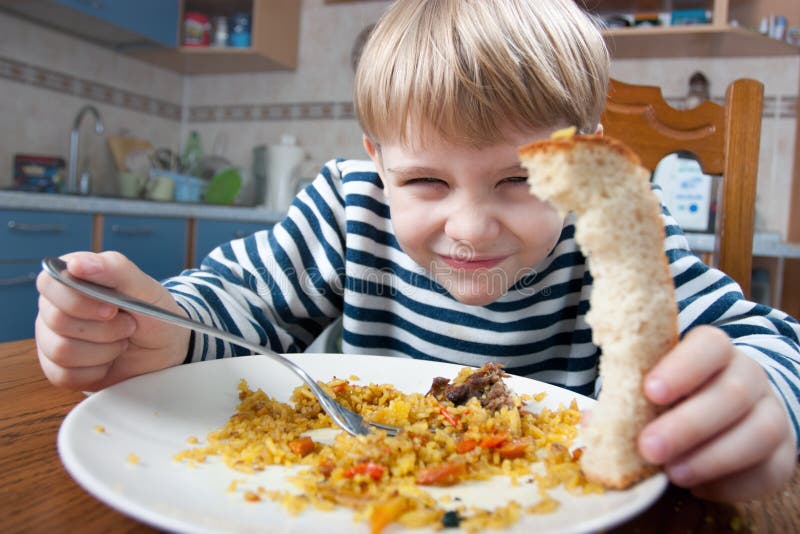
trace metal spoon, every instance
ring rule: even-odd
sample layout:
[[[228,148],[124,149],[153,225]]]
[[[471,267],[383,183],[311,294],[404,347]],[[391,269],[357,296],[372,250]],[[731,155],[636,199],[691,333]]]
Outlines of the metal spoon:
[[[219,338],[245,348],[256,354],[262,354],[273,359],[288,368],[307,384],[324,409],[337,425],[352,435],[367,435],[373,426],[385,431],[390,435],[395,435],[401,430],[393,426],[364,421],[362,416],[344,407],[326,393],[306,371],[287,358],[265,347],[251,343],[236,335],[174,313],[141,300],[137,299],[111,288],[73,277],[67,271],[67,266],[65,262],[55,257],[47,257],[42,260],[42,267],[50,276],[69,287],[96,299],[107,302],[129,311],[145,315]]]

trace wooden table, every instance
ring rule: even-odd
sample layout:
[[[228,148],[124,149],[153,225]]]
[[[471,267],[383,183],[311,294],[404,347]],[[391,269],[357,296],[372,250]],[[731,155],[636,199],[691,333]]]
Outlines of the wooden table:
[[[61,465],[56,448],[57,431],[65,415],[85,396],[81,393],[62,390],[51,385],[40,370],[33,340],[0,344],[0,528],[4,533],[26,532],[156,532],[155,530],[115,511],[88,494],[74,482]],[[760,532],[779,533],[800,531],[800,469],[796,469],[790,486],[771,498],[734,506],[717,504],[698,500],[686,491],[672,487],[649,509],[638,517],[612,531],[616,533],[729,532]]]

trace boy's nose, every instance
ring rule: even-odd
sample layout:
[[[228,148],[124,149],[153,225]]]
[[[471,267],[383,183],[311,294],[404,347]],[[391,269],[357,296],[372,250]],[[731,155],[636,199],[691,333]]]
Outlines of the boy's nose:
[[[453,210],[448,217],[444,229],[445,234],[454,241],[469,243],[476,245],[495,239],[499,236],[500,224],[494,214],[488,208],[477,206],[462,206]]]

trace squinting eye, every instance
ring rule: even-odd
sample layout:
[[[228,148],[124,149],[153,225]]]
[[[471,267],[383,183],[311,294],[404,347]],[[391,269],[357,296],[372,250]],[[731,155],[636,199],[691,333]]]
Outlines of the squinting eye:
[[[427,184],[436,185],[446,185],[446,183],[439,179],[427,177],[421,178],[415,178],[407,180],[404,185],[429,185]]]
[[[511,177],[501,180],[501,184],[507,183],[510,184],[523,184],[527,183],[527,177],[521,176],[517,176],[519,177]]]

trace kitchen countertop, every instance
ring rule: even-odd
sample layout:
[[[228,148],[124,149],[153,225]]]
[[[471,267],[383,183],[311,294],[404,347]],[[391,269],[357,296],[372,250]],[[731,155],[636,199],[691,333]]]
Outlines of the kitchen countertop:
[[[112,214],[121,215],[211,219],[250,222],[277,222],[283,217],[284,213],[260,207],[226,206],[190,203],[161,202],[121,198],[21,192],[17,191],[0,190],[0,209],[13,209]],[[782,241],[779,234],[775,232],[755,232],[754,237],[754,256],[788,258],[800,258],[800,243],[788,243]],[[698,252],[713,252],[714,242],[714,234],[686,232],[686,236],[693,251]]]
[[[800,243],[791,243],[782,241],[779,233],[775,232],[762,232],[756,231],[753,237],[753,256],[762,257],[793,258],[800,258]],[[714,234],[686,232],[686,236],[690,247],[694,252],[714,252]]]
[[[120,215],[183,218],[195,218],[251,222],[276,222],[283,217],[284,213],[260,207],[226,206],[192,203],[162,202],[123,198],[23,192],[17,191],[0,191],[0,209],[9,209],[111,214]]]

